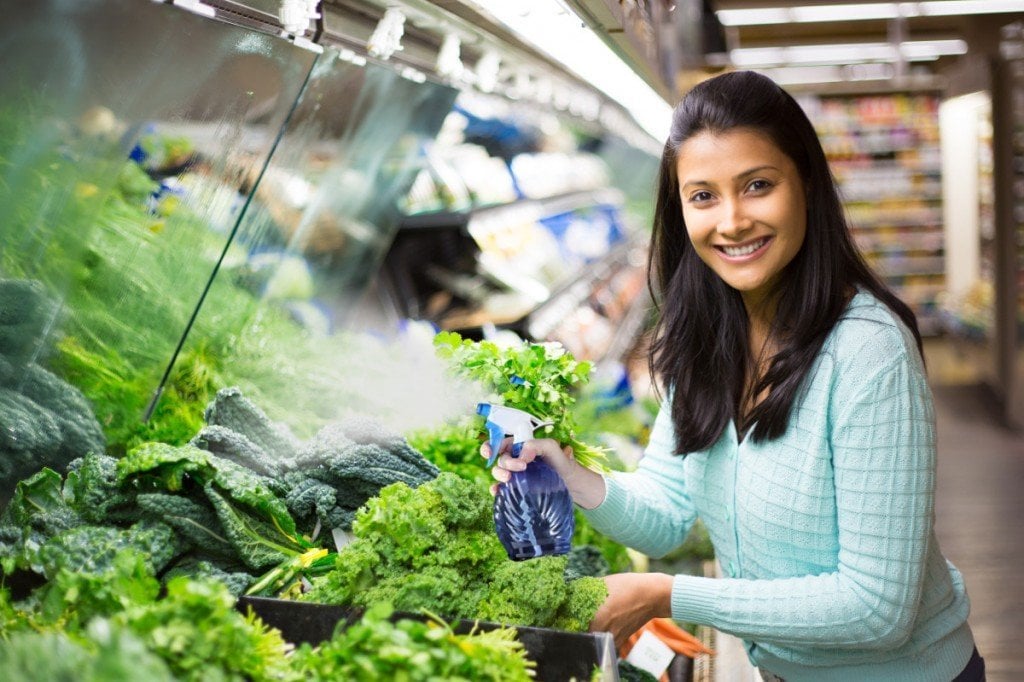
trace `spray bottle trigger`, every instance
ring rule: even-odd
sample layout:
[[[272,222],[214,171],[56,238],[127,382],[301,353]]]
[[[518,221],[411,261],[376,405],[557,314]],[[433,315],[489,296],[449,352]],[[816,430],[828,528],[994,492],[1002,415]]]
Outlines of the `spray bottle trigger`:
[[[505,436],[504,428],[488,420],[486,426],[489,432],[489,442],[491,453],[486,466],[489,467],[493,466],[499,455],[499,451],[503,440]]]

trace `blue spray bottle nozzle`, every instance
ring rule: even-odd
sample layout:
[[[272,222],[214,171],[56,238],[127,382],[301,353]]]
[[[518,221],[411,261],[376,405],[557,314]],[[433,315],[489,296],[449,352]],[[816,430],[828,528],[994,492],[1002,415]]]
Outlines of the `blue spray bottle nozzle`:
[[[535,429],[551,424],[545,422],[524,411],[490,403],[479,403],[477,407],[477,414],[486,417],[485,425],[488,431],[491,454],[487,464],[488,468],[493,465],[498,456],[503,439],[508,435],[513,436],[512,455],[517,456],[523,442],[533,436]]]
[[[487,418],[485,425],[488,431],[489,442],[491,453],[486,466],[489,468],[493,466],[499,454],[499,449],[505,434],[504,428],[491,421],[489,417],[492,405],[488,403],[479,403],[477,407],[477,414]]]

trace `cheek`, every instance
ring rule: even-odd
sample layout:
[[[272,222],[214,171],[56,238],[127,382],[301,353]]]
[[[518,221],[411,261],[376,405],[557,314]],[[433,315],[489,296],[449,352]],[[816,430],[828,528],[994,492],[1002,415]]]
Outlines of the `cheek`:
[[[702,220],[702,216],[699,212],[693,211],[688,211],[684,209],[683,214],[684,223],[688,237],[695,247],[699,248],[702,240],[706,238],[709,228],[706,218]]]

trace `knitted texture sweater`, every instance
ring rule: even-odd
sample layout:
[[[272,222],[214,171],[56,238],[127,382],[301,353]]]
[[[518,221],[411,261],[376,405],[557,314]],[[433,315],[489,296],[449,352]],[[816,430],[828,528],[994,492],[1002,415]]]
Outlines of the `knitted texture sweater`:
[[[725,577],[674,576],[671,613],[676,620],[707,625],[743,639],[752,664],[790,681],[867,680],[940,682],[951,680],[965,667],[975,645],[967,621],[969,605],[961,575],[942,555],[933,531],[936,455],[933,405],[924,370],[911,333],[882,302],[863,290],[856,295],[828,337],[793,406],[787,430],[779,439],[761,443],[739,438],[732,422],[709,449],[678,457],[669,410],[662,410],[655,422],[648,447],[636,471],[607,475],[605,501],[585,513],[594,527],[622,543],[657,558],[681,545],[698,515],[707,528]]]

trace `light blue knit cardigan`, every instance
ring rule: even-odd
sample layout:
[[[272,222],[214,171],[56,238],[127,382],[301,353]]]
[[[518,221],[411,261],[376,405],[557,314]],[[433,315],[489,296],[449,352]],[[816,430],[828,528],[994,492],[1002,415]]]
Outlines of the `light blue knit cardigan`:
[[[942,557],[933,531],[936,454],[933,403],[913,337],[884,304],[861,290],[829,337],[793,408],[788,429],[779,439],[759,444],[739,439],[733,423],[710,449],[675,457],[674,432],[667,408],[658,415],[645,453],[636,472],[608,475],[606,500],[585,514],[598,530],[655,558],[681,545],[698,515],[706,525],[725,576],[721,579],[679,575],[673,579],[672,612],[676,620],[705,624],[743,639],[752,663],[789,681],[864,680],[941,682],[953,679],[966,665],[975,643],[966,621],[970,606],[960,573]]]

